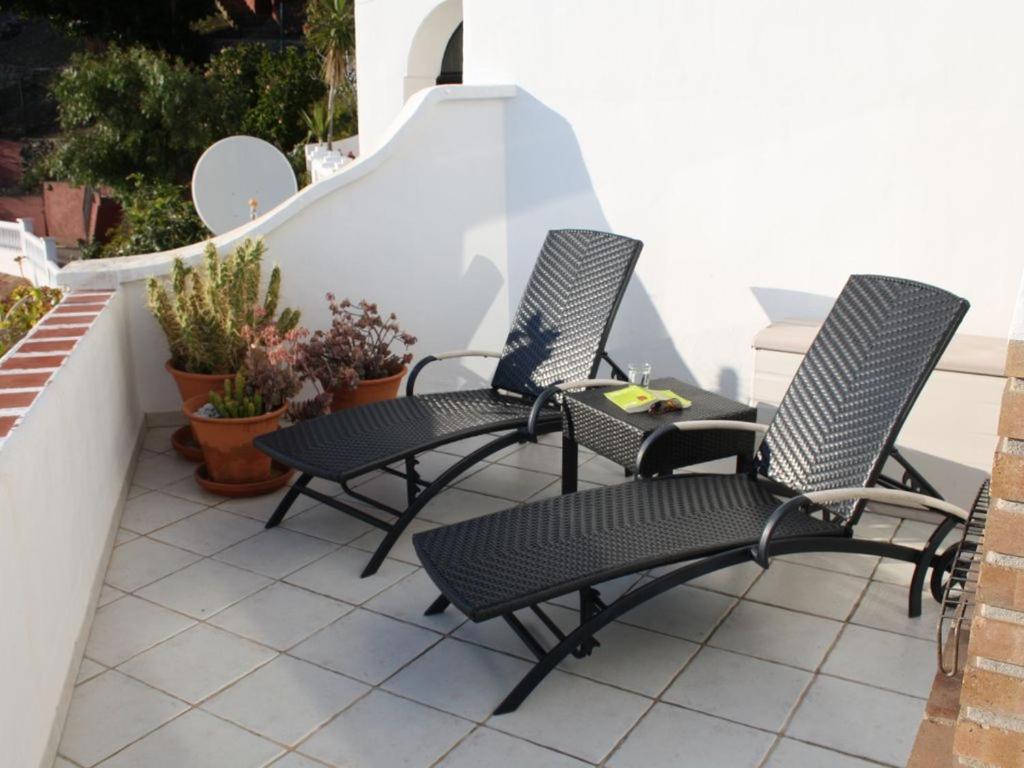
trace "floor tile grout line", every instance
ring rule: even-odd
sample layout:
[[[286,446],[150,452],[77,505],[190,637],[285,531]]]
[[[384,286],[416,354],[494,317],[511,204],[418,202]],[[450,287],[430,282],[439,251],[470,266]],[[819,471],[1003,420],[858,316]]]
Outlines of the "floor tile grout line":
[[[831,677],[862,685],[883,691],[915,698],[920,698],[904,692],[885,688],[861,681],[850,679],[820,671],[826,662],[845,631],[846,627],[850,625],[852,616],[856,611],[867,592],[871,580],[867,579],[853,606],[846,615],[845,619],[839,620],[810,613],[806,614],[819,618],[824,618],[835,621],[839,621],[842,625],[819,664],[817,669],[813,671],[790,666],[784,663],[769,659],[764,659],[748,654],[739,654],[767,662],[773,663],[811,673],[806,684],[790,710],[779,731],[774,732],[776,739],[772,746],[766,753],[761,764],[768,759],[776,744],[784,737],[785,731],[813,683],[820,676]],[[746,600],[753,603],[768,605],[772,607],[799,613],[805,612],[754,600],[748,597],[749,593],[761,578],[763,572],[754,579],[741,596],[730,608],[707,636],[700,644],[700,648],[691,656],[669,684],[662,691],[656,698],[656,703],[663,703],[673,706],[679,706],[685,709],[692,709],[684,706],[663,701],[662,697],[669,688],[682,676],[702,650],[706,647],[716,648],[707,644],[718,629],[727,619],[740,603]],[[730,720],[721,716],[699,710],[692,710],[702,714],[760,730],[766,730],[753,725]],[[636,725],[622,738],[620,744],[626,740]],[[605,756],[605,762],[614,754],[614,750]],[[727,649],[720,649],[729,652],[738,653]]]
[[[703,647],[711,638],[717,630],[718,628],[732,612],[739,603],[744,600],[761,605],[765,605],[773,608],[809,616],[816,618],[823,619],[840,623],[845,625],[851,623],[850,617],[856,610],[860,603],[860,601],[863,597],[863,593],[858,599],[853,608],[848,615],[848,618],[844,620],[818,614],[809,611],[805,611],[797,609],[792,608],[787,606],[780,606],[772,603],[768,603],[760,601],[755,600],[751,598],[747,597],[747,595],[753,587],[756,582],[760,580],[762,574],[758,574],[757,578],[750,584],[744,592],[742,596],[738,597],[724,593],[718,593],[726,596],[731,597],[736,600],[736,603],[728,609],[728,611],[724,614],[719,622],[713,627],[711,631],[702,641],[698,641],[688,638],[664,632],[658,630],[652,629],[638,625],[632,624],[626,621],[616,620],[623,624],[639,629],[652,632],[668,637],[676,639],[680,639],[688,642],[700,644]],[[350,540],[349,544],[342,544],[340,545],[336,542],[318,537],[298,531],[293,531],[293,532],[302,534],[314,539],[335,545],[335,549],[330,552],[326,553],[320,557],[284,575],[274,580],[281,581],[291,586],[303,589],[317,595],[329,598],[335,600],[339,599],[335,597],[326,593],[320,593],[310,589],[293,584],[290,582],[285,581],[289,576],[293,575],[304,568],[335,552],[339,551],[341,548],[349,546],[351,542],[355,540],[355,539]],[[215,554],[219,554],[227,549],[229,549],[236,544],[232,544],[217,552],[211,555],[201,555],[190,550],[185,549],[181,547],[175,547],[177,548],[190,553],[191,554],[195,554],[203,559],[211,559],[215,560],[220,563],[224,563],[233,567],[239,568],[248,572],[268,578],[274,579],[276,577],[270,577],[265,574],[247,569],[242,566],[238,566],[216,558]],[[170,573],[165,576],[160,578],[153,582],[151,582],[138,588],[138,590],[144,589],[149,586],[157,582],[174,575],[187,568],[201,561],[197,561],[182,568]],[[782,662],[778,662],[774,660],[765,658],[758,657],[750,654],[739,654],[743,655],[760,660],[769,662],[782,664],[784,666],[793,666],[791,665],[787,665]],[[888,632],[891,634],[896,634],[900,636],[913,638],[915,636],[903,635],[900,633],[893,632],[889,632],[888,630],[879,629],[874,627],[866,627],[873,630],[884,632]],[[403,580],[414,575],[415,571],[411,572],[401,579],[399,581]],[[153,540],[168,546],[177,546],[155,539]],[[407,565],[411,565],[418,570],[422,567],[411,563],[404,563]],[[881,690],[890,690],[892,689],[881,688],[877,686],[872,686],[868,683],[861,683],[863,684],[878,688]],[[379,592],[372,597],[363,602],[365,603],[377,596],[380,592]],[[145,599],[134,593],[136,592],[128,592],[134,596],[139,597],[141,599]],[[402,622],[405,623],[410,624],[413,626],[423,626],[421,625],[417,625],[410,622]],[[380,591],[383,592],[390,588],[390,587],[395,585],[389,585],[389,586]],[[153,603],[157,606],[166,608],[167,607],[157,603]],[[260,535],[262,531],[253,535],[253,537],[247,537],[250,538]],[[148,537],[148,535],[144,534],[140,534],[140,537]],[[593,680],[593,678],[586,677],[585,675],[579,675],[588,679]],[[360,607],[364,604],[355,604],[355,607]],[[187,517],[192,517],[200,512],[197,512]],[[636,693],[635,691],[631,691],[628,689],[623,689],[629,692]],[[339,602],[347,603],[347,601],[339,600]],[[701,589],[701,587],[692,586],[694,588]],[[367,609],[375,613],[379,613],[376,611],[372,611],[372,609]],[[685,666],[680,672],[680,674],[685,670]],[[804,669],[799,667],[791,667],[797,669]],[[241,543],[245,540],[242,540],[236,543]],[[630,589],[631,589],[637,585],[633,585]],[[195,621],[194,617],[189,616],[189,618],[193,618]],[[569,611],[574,609],[568,608]],[[168,525],[172,525],[176,523],[172,523]],[[566,606],[558,606],[564,608]],[[388,614],[380,614],[385,616]],[[840,630],[840,634],[842,634],[842,630]],[[189,518],[185,517],[183,520]],[[395,618],[390,616],[389,616],[389,618]],[[518,658],[524,658],[522,657],[515,657]],[[305,510],[306,512],[311,510]],[[358,536],[354,538],[360,538]],[[403,560],[398,562],[404,562]],[[211,618],[214,614],[211,614]],[[920,639],[919,637],[914,639]],[[486,645],[481,647],[487,647]],[[706,590],[709,591],[714,591],[712,590]],[[715,646],[709,646],[712,647],[717,647]],[[721,649],[724,650],[729,650],[727,649]],[[856,682],[861,682],[859,681],[853,681]],[[176,522],[181,522],[180,520]],[[640,578],[642,579],[642,574]],[[176,611],[179,613],[181,611]],[[686,667],[689,663],[688,661]]]
[[[878,760],[874,758],[852,753],[799,738],[787,735],[780,735],[777,743],[781,743],[782,740],[789,740],[810,746],[839,755],[852,758],[869,764],[873,766],[879,766],[882,768],[903,768],[903,766]],[[765,759],[766,763],[771,753]]]
[[[744,599],[748,599],[746,596],[749,591],[760,578],[760,573],[740,596],[732,595],[725,593],[718,592],[717,590],[704,588],[705,587],[695,587],[693,588],[703,589],[710,592],[723,595],[733,600],[732,605],[725,611],[711,630],[706,636],[703,641],[696,643],[697,649],[674,676],[673,681],[668,684],[657,697],[653,699],[628,688],[626,688],[610,683],[583,675],[582,674],[578,675],[575,673],[559,669],[564,673],[580,677],[594,683],[616,689],[622,690],[635,695],[639,695],[650,700],[651,704],[637,720],[627,731],[627,735],[623,737],[623,741],[631,733],[632,733],[636,726],[657,702],[661,701],[661,696],[685,670],[704,647],[708,647],[707,644],[721,625]],[[271,581],[257,590],[224,607],[220,608],[212,614],[208,616],[198,620],[193,617],[189,616],[190,621],[197,622],[206,623],[207,620],[231,607],[241,601],[277,584],[283,583],[294,588],[302,589],[307,592],[317,595],[323,594],[298,585],[295,585],[285,581],[289,576],[315,562],[333,553],[338,551],[343,547],[350,547],[353,549],[359,549],[356,547],[351,547],[352,543],[365,534],[356,535],[356,536],[344,543],[340,544],[336,541],[322,538],[322,537],[310,534],[306,534],[300,531],[292,531],[296,533],[301,533],[315,539],[332,544],[334,547],[330,552],[326,553],[320,558],[314,560],[289,573],[279,577],[270,577]],[[426,628],[421,624],[417,624],[388,614],[370,607],[367,604],[380,595],[389,590],[397,587],[401,584],[415,577],[421,568],[422,567],[415,563],[405,562],[406,565],[412,567],[411,571],[401,577],[393,583],[388,585],[371,596],[367,598],[360,603],[356,604],[351,604],[345,601],[339,600],[335,597],[331,595],[325,595],[325,597],[345,605],[350,605],[349,613],[357,608],[361,608],[369,612],[390,618],[421,629]],[[432,643],[430,647],[424,650],[423,652],[412,659],[408,660],[387,678],[379,684],[371,687],[367,694],[371,691],[376,690],[385,690],[381,687],[388,681],[419,659],[423,654],[428,653],[431,649],[436,648],[439,643],[448,638],[464,643],[476,645],[487,650],[515,658],[521,658],[507,653],[499,649],[491,648],[491,647],[462,638],[455,637],[454,634],[458,629],[466,624],[466,620],[451,628],[442,632],[434,629],[429,630],[440,636],[439,638]],[[858,599],[855,604],[848,614],[845,620],[840,620],[840,622],[843,626],[830,646],[817,671],[813,672],[808,687],[820,676],[834,677],[838,679],[847,679],[834,675],[830,675],[820,672],[820,668],[825,662],[832,651],[838,638],[842,637],[842,633],[845,631],[845,627],[851,625],[858,626],[860,625],[852,623],[852,617],[855,612],[862,602],[871,583],[887,583],[885,582],[881,582],[873,578],[875,571],[874,569],[872,572],[872,576],[866,579]],[[199,563],[203,559],[212,559],[217,560],[216,555],[231,547],[241,543],[252,537],[247,537],[244,539],[240,540],[234,544],[229,545],[223,549],[209,555],[204,555],[200,553],[194,553],[194,551],[183,547],[175,547],[197,555],[201,558],[195,562]],[[667,633],[661,633],[656,630],[652,630],[646,627],[640,627],[635,625],[631,625],[626,622],[621,622],[623,625],[630,626],[646,631],[664,635],[671,638],[680,639],[692,643],[694,642],[685,638],[679,638],[678,636]],[[789,607],[779,606],[769,603],[763,603],[751,599],[748,602],[768,605],[781,610],[789,611],[795,613],[805,613],[805,612],[788,608]],[[282,655],[291,655],[286,651],[279,651],[275,648],[271,648],[268,646],[262,646],[268,648],[275,654],[265,663],[269,663],[274,659],[278,658]],[[265,665],[260,665],[226,686],[224,687],[226,688],[236,684]],[[487,720],[480,724],[474,724],[471,730],[464,738],[466,738],[471,734],[482,728],[487,728],[486,723],[489,721],[490,717],[489,715]],[[206,504],[203,508],[181,520],[168,524],[169,526],[187,519],[197,514],[205,509],[214,508],[218,506]],[[518,471],[527,472],[532,472],[535,474],[546,474],[546,473],[526,468],[507,465],[505,465]],[[442,709],[417,701],[414,699],[409,699],[410,701],[414,701],[418,704],[432,708],[450,715],[454,714]],[[901,636],[905,636],[901,633],[877,628],[871,628],[877,631],[886,632]],[[868,687],[877,688],[877,686],[873,686],[870,684],[861,682],[861,681],[852,680],[850,681],[856,684],[865,685]],[[706,715],[730,722],[737,722],[708,713],[701,713]],[[882,688],[879,690],[889,691],[907,696],[911,696],[912,695],[901,692]],[[604,760],[607,760],[619,746],[615,746],[605,757]],[[809,615],[821,618],[831,619],[831,617],[823,617],[812,612],[806,612]],[[151,539],[169,546],[177,546],[167,542],[163,542],[158,539]],[[498,498],[504,501],[509,501],[516,503],[512,500],[498,496],[493,498]],[[782,666],[789,666],[772,660],[765,660],[771,663],[779,664]],[[803,700],[803,696],[801,696],[799,701],[794,706],[794,711]],[[513,733],[513,738],[521,739],[528,742],[530,741],[514,734]],[[643,578],[643,574],[638,574],[637,584]],[[320,628],[312,633],[305,639],[322,630],[324,628]],[[163,490],[161,489],[146,489],[144,493],[152,492],[154,490]],[[165,493],[176,498],[180,498],[169,492],[163,491]],[[391,692],[390,691],[391,695],[399,695],[401,699],[406,697]],[[546,745],[541,744],[540,746],[547,749],[552,749]],[[247,515],[239,515],[237,516],[254,519]],[[760,730],[765,730],[759,728],[756,726],[746,726]],[[498,459],[490,463],[500,463],[501,459]],[[194,499],[185,499],[190,502],[197,503]],[[827,568],[821,568],[818,570],[829,571],[831,570]],[[286,751],[293,751],[292,748],[284,747]],[[769,750],[768,755],[773,750],[775,745],[773,745]],[[503,459],[515,452],[514,451],[502,457]],[[249,638],[242,638],[251,642],[256,642],[258,641],[253,641]],[[851,574],[844,574],[853,576],[855,578],[864,578],[859,576],[854,576]],[[788,727],[788,721],[792,716],[792,712],[791,712],[786,724]],[[489,496],[491,494],[481,493],[482,496]],[[137,589],[143,589],[149,585],[145,585]],[[774,744],[777,744],[781,736],[779,736]],[[551,487],[549,486],[558,480],[556,480],[549,484],[546,488]],[[306,640],[300,640],[295,645],[299,644]],[[252,535],[254,536],[259,535],[260,531]],[[794,563],[797,565],[806,565],[802,563]],[[202,705],[200,704],[192,708],[198,708]],[[631,584],[630,589],[634,588],[636,586]],[[844,573],[841,571],[831,571],[838,573]],[[266,577],[266,574],[258,574],[258,575]],[[332,670],[331,670],[333,674],[340,674]],[[522,450],[524,446],[516,450]],[[153,532],[163,529],[160,529],[155,529]],[[261,734],[259,734],[263,738],[267,738]],[[231,510],[225,510],[223,511],[231,512]],[[813,568],[816,566],[805,566]],[[253,573],[259,573],[254,571],[249,571]],[[558,606],[561,608],[565,608],[565,606]],[[453,715],[456,717],[462,717],[458,715]],[[442,755],[442,758],[438,758],[438,760],[444,759]],[[166,606],[159,606],[166,609]],[[218,694],[211,694],[211,697]],[[831,750],[838,753],[838,750]],[[878,566],[876,562],[875,570]],[[138,596],[133,593],[133,596],[139,597]],[[173,611],[176,613],[181,613],[178,611]],[[298,751],[297,746],[294,751]],[[469,492],[477,492],[475,491],[466,491]],[[219,560],[217,562],[225,562]],[[250,570],[242,568],[242,570]],[[159,581],[162,579],[158,579],[155,581]],[[194,622],[191,626],[195,626]],[[217,625],[209,625],[213,627]],[[229,632],[231,630],[223,630]],[[294,644],[291,648],[295,648]],[[744,656],[748,654],[740,654]],[[675,707],[679,705],[671,705]],[[693,710],[698,712],[701,710]],[[305,739],[309,739],[308,735]],[[301,739],[298,743],[302,743]],[[455,749],[454,745],[451,749]],[[173,575],[173,574],[168,574],[168,576]],[[461,743],[461,740],[456,743]],[[175,483],[180,481],[174,481]],[[304,510],[303,512],[310,510]],[[570,607],[568,610],[572,610]],[[331,626],[329,624],[325,626]],[[826,749],[830,749],[827,746]]]
[[[822,674],[822,669],[838,644],[848,623],[844,622],[843,628],[836,634],[804,689],[798,697],[779,730],[780,737],[787,736],[789,730],[798,711],[806,700],[810,690]],[[849,613],[848,618],[854,614],[867,590],[866,586],[855,605]],[[828,745],[816,744],[814,745],[828,749]]]
[[[764,571],[759,572],[739,597],[734,597],[734,602],[723,614],[703,639],[697,644],[698,648],[687,660],[657,696],[653,700],[652,704],[616,743],[598,764],[605,765],[627,740],[647,715],[660,703],[669,703],[662,700],[664,695],[686,671],[701,652],[707,647],[708,642],[722,625],[743,601],[746,595],[760,579]]]
[[[273,580],[259,590],[249,594],[208,616],[201,619],[196,618],[143,597],[132,594],[138,599],[143,600],[164,609],[172,611],[189,619],[194,622],[207,624],[212,627],[229,633],[244,640],[255,643],[275,653],[287,655],[334,673],[350,677],[328,667],[291,654],[293,649],[335,622],[332,622],[314,631],[285,650],[281,650],[252,639],[226,628],[213,624],[209,624],[208,620],[243,600],[269,588],[277,583],[286,583],[290,586],[330,599],[350,607],[345,616],[353,610],[361,608],[367,611],[402,623],[414,628],[427,629],[441,637],[429,647],[398,669],[378,685],[382,685],[400,672],[407,666],[434,647],[442,640],[446,638],[471,645],[518,660],[530,660],[524,656],[518,656],[501,649],[494,648],[464,637],[457,637],[453,634],[466,623],[468,619],[444,633],[434,629],[429,629],[419,624],[386,614],[366,606],[368,602],[389,589],[414,576],[421,569],[418,568],[367,599],[363,603],[355,604],[303,587],[278,580]],[[698,642],[666,633],[639,627],[641,629],[670,638],[692,643],[698,646],[698,650],[693,653],[671,680],[655,698],[641,692],[610,682],[592,677],[582,673],[564,669],[560,666],[558,670],[566,674],[615,689],[625,693],[639,696],[675,706],[683,706],[661,701],[661,697],[687,669],[702,649],[708,647],[780,666],[805,672],[809,672],[812,676],[808,685],[821,674],[825,676],[843,680],[885,692],[894,693],[912,698],[919,698],[905,692],[886,688],[862,681],[846,678],[830,673],[820,673],[815,670],[798,667],[774,660],[740,652],[722,649],[707,644],[719,627],[723,624],[744,598],[737,598],[735,603],[725,612],[703,641]],[[188,627],[141,651],[131,657],[119,663],[115,669],[129,660],[150,650],[195,626],[195,623]],[[701,712],[707,715],[732,722],[727,718],[707,712]],[[832,650],[831,646],[820,664],[824,664]],[[356,678],[349,678],[365,684],[367,683]],[[761,729],[756,726],[740,723],[749,727]],[[837,635],[836,640],[843,634],[841,630]],[[752,582],[747,591],[754,586]],[[343,616],[334,621],[340,620]]]
[[[93,764],[93,768],[102,768],[103,764],[145,738],[155,733],[170,724],[174,722],[189,712],[191,708],[186,709],[128,743],[123,745]],[[138,682],[158,692],[163,693],[163,692],[131,677],[133,681]]]

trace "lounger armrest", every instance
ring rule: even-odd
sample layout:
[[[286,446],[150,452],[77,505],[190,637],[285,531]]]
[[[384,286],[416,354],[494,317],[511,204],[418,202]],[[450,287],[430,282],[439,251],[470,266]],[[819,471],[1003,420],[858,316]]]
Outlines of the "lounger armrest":
[[[435,355],[428,355],[421,359],[414,367],[407,380],[406,393],[407,396],[412,396],[414,393],[415,382],[422,369],[432,362],[464,357],[487,357],[500,358],[502,353],[498,352],[481,350],[459,350],[442,353]]]
[[[552,385],[543,390],[534,401],[528,421],[527,430],[531,439],[536,442],[537,434],[537,427],[540,415],[544,407],[556,396],[566,391],[611,386],[621,387],[624,382],[616,379],[583,379],[566,382],[560,382]]]
[[[638,477],[643,476],[643,468],[645,459],[654,445],[666,435],[677,432],[716,430],[733,431],[743,431],[761,433],[767,432],[768,425],[753,422],[726,420],[697,420],[675,422],[663,425],[651,433],[643,442],[638,451],[636,465]]]
[[[755,560],[764,568],[769,567],[769,549],[775,531],[784,518],[795,512],[808,511],[836,502],[857,500],[876,501],[897,506],[935,511],[949,518],[965,521],[969,515],[967,511],[944,500],[918,493],[896,489],[852,487],[811,492],[793,497],[779,506],[766,523],[756,549]]]

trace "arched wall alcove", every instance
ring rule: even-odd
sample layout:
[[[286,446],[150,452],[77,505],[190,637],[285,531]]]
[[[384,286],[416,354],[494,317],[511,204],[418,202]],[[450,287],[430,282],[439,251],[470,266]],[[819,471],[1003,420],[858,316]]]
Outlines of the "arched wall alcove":
[[[441,71],[443,58],[453,35],[462,23],[463,19],[462,0],[446,0],[430,12],[424,19],[413,38],[409,52],[404,83],[404,96],[406,100],[415,93],[424,88],[434,86]]]

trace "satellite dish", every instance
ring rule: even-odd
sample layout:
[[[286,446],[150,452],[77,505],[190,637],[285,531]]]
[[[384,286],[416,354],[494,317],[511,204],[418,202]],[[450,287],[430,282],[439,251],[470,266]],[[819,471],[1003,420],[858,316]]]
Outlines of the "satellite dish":
[[[218,235],[231,230],[274,208],[297,191],[296,177],[288,160],[277,148],[262,139],[242,135],[223,138],[207,148],[196,164],[192,180],[192,199],[200,218],[213,233]]]

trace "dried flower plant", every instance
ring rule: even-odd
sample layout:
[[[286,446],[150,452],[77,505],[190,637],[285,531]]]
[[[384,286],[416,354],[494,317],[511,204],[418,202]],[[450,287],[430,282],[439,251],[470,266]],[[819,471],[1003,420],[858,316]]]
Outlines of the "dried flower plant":
[[[302,380],[296,368],[296,358],[299,341],[309,333],[299,326],[283,334],[275,323],[256,328],[247,326],[242,331],[241,335],[247,346],[241,369],[233,378],[226,379],[223,396],[211,391],[210,401],[221,418],[244,418],[271,412],[280,408],[300,391]]]
[[[332,318],[331,327],[318,331],[297,344],[296,367],[303,379],[313,383],[318,393],[313,398],[293,404],[288,414],[294,420],[311,418],[327,412],[335,389],[352,390],[360,381],[384,378],[399,373],[413,358],[407,350],[417,342],[415,336],[401,330],[395,314],[382,315],[377,305],[363,300],[354,305],[348,298],[339,302],[330,292],[327,299]],[[400,344],[404,351],[398,352],[392,348]]]

